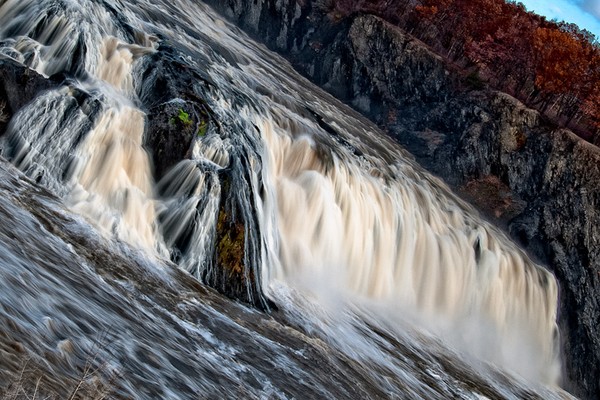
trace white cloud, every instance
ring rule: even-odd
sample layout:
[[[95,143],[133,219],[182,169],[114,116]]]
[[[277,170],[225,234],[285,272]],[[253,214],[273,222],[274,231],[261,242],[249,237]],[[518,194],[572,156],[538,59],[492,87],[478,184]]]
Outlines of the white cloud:
[[[555,5],[553,5],[549,7],[549,8],[553,14],[558,15],[563,15],[564,12],[563,11],[561,8]]]
[[[538,13],[545,16],[549,19],[563,20],[569,22],[577,24],[578,26],[591,32],[600,40],[600,0],[520,0],[526,5],[527,9]]]

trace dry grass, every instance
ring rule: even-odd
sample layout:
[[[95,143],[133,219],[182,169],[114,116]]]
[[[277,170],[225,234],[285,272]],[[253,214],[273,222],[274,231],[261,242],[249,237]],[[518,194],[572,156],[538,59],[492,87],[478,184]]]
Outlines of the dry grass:
[[[75,379],[71,378],[51,376],[47,371],[43,371],[37,366],[32,366],[31,360],[26,360],[17,378],[4,391],[0,391],[0,398],[7,400],[54,400],[63,399],[74,400],[78,399],[101,400],[115,397],[115,388],[119,374],[107,371],[105,364],[94,368],[91,362],[87,364],[79,377]]]
[[[63,371],[59,372],[58,365],[52,365],[51,359],[31,354],[23,354],[20,370],[12,373],[8,372],[10,383],[6,386],[0,385],[0,399],[7,400],[57,400],[61,399],[74,400],[78,399],[95,400],[101,400],[118,397],[117,392],[118,384],[122,377],[119,372],[114,370],[108,362],[99,360],[100,350],[104,348],[102,341],[97,341],[88,355],[83,366],[76,367],[74,373],[70,374]]]

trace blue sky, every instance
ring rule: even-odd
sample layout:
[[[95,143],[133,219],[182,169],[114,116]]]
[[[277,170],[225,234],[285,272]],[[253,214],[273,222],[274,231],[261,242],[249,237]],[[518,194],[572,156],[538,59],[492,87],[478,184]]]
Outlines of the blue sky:
[[[576,23],[579,27],[587,29],[595,35],[598,40],[600,37],[600,0],[519,0],[525,5],[528,10],[547,17],[549,19],[563,20],[569,22]]]

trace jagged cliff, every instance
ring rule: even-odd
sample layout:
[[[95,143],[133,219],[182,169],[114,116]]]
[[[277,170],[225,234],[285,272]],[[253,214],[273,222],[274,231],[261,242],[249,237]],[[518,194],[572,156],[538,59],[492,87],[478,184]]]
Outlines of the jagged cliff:
[[[374,16],[356,15],[339,20],[322,12],[316,3],[295,0],[221,1],[206,0],[212,6],[269,47],[286,56],[297,70],[375,121],[412,152],[421,163],[474,201],[482,211],[510,232],[511,236],[555,274],[560,283],[560,324],[564,359],[564,386],[573,393],[584,398],[595,398],[600,391],[600,305],[597,300],[600,289],[599,263],[600,217],[600,150],[576,137],[573,133],[553,127],[538,113],[525,107],[509,95],[486,89],[476,76],[464,76],[416,39]]]

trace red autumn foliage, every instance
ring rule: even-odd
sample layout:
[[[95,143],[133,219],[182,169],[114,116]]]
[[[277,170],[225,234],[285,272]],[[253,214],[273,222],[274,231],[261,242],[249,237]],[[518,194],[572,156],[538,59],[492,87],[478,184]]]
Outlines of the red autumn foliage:
[[[557,122],[574,129],[582,135],[600,145],[600,47],[593,34],[572,24],[557,23],[526,11],[524,4],[499,0],[329,0],[328,7],[338,19],[361,13],[375,14],[410,32],[426,43],[433,49],[461,67],[471,76],[476,73],[492,87],[512,94],[530,106],[537,109]]]

